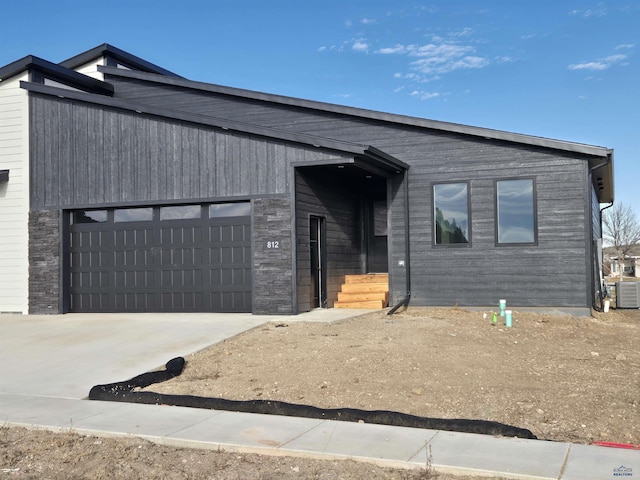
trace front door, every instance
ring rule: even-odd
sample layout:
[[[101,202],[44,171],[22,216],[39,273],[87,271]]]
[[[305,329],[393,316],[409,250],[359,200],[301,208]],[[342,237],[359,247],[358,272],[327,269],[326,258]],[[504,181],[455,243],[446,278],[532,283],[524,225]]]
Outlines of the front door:
[[[310,266],[311,288],[311,308],[315,308],[324,307],[326,303],[326,275],[324,266],[326,262],[326,250],[324,230],[325,228],[325,221],[324,217],[311,215],[310,218]]]
[[[387,207],[386,198],[381,196],[371,198],[368,203],[367,226],[367,267],[368,273],[388,273],[388,251],[387,232],[388,228],[387,221]]]

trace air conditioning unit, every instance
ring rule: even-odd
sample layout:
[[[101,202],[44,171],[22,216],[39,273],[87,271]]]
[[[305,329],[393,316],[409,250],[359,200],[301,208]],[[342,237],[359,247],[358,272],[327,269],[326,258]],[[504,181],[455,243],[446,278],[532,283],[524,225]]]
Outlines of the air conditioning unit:
[[[640,282],[630,282],[616,282],[616,302],[617,308],[640,308]]]

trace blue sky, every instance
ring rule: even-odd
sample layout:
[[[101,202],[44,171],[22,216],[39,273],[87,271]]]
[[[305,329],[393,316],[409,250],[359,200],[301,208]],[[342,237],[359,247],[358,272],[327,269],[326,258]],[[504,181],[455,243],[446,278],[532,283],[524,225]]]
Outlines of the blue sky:
[[[616,202],[628,203],[640,217],[640,170],[637,166],[640,145],[640,2],[636,0],[599,1],[595,0],[436,0],[430,1],[374,0],[271,1],[115,0],[104,2],[57,0],[26,0],[4,3],[0,55],[0,66],[31,54],[56,62],[106,42],[193,80],[482,127],[608,147],[615,149]]]

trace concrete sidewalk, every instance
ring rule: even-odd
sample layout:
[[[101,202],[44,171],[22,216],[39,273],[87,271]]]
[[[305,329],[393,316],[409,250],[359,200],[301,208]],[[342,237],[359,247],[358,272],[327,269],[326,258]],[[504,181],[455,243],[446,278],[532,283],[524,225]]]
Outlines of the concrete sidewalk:
[[[174,407],[105,402],[83,400],[92,385],[124,380],[163,365],[168,359],[193,352],[269,321],[290,323],[294,321],[335,321],[361,312],[332,309],[291,317],[207,314],[160,315],[156,314],[35,316],[0,315],[0,364],[4,366],[0,371],[0,420],[5,424],[54,429],[72,429],[80,433],[115,436],[134,435],[160,443],[181,446],[329,458],[356,458],[388,466],[423,467],[429,462],[436,471],[512,478],[567,479],[589,480],[640,476],[640,451],[570,444],[398,427]]]

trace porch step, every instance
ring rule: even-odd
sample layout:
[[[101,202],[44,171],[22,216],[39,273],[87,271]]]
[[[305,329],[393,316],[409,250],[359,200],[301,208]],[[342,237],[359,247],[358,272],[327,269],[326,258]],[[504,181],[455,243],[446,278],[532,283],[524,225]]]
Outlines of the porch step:
[[[389,291],[388,282],[388,274],[364,274],[362,275],[346,275],[341,291],[338,294],[338,301],[334,303],[334,308],[351,308],[374,309],[382,309],[388,305],[388,295]]]

